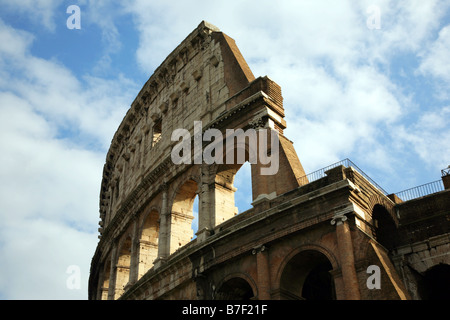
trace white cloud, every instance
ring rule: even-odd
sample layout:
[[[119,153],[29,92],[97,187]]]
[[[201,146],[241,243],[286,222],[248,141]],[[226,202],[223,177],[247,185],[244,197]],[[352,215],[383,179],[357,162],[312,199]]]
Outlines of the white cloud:
[[[252,208],[251,204],[253,200],[252,198],[251,175],[251,166],[249,162],[245,162],[242,166],[237,173],[235,177],[233,182],[233,186],[237,189],[235,192],[235,205],[238,209],[238,213],[241,213],[251,208]]]
[[[27,48],[32,42],[34,37],[30,34],[22,31],[16,30],[4,24],[2,20],[0,20],[0,42],[9,44],[0,47],[0,52],[2,55],[6,55],[11,58],[14,58],[15,55],[20,52],[25,52]]]
[[[445,168],[449,165],[450,153],[450,149],[448,146],[448,141],[450,141],[450,106],[446,106],[435,111],[430,111],[420,116],[417,122],[410,125],[399,126],[395,131],[398,138],[402,140],[407,147],[415,151],[418,156],[429,166],[435,168],[436,170]]]
[[[405,135],[397,135],[398,128],[414,126],[421,116],[420,106],[414,100],[416,92],[411,87],[408,78],[395,77],[392,73],[393,62],[406,54],[416,60],[426,52],[425,48],[433,43],[434,34],[438,31],[450,3],[441,0],[423,1],[396,1],[384,0],[351,2],[308,1],[288,2],[259,1],[257,6],[253,1],[240,1],[238,6],[226,1],[215,1],[213,6],[200,1],[150,2],[137,0],[129,2],[126,7],[133,17],[140,35],[137,59],[144,71],[151,73],[180,42],[201,20],[207,20],[235,39],[255,76],[268,75],[282,86],[288,127],[285,133],[293,142],[306,171],[310,171],[342,158],[358,156],[358,161],[380,170],[392,170],[401,160],[409,141]],[[371,14],[367,10],[372,4],[380,9],[380,29],[369,30],[366,23]],[[431,159],[434,171],[441,164]],[[437,69],[445,61],[443,57],[435,64]],[[386,183],[393,184],[399,182],[396,177]],[[436,51],[445,52],[435,43]]]
[[[450,24],[440,29],[438,37],[429,47],[423,55],[423,59],[418,70],[422,75],[430,75],[440,82],[443,81],[444,85],[438,88],[447,91],[450,86]],[[439,92],[434,93],[448,99],[448,94]]]
[[[6,77],[0,83],[0,148],[2,155],[0,159],[0,230],[0,256],[7,257],[0,266],[0,295],[7,299],[87,299],[87,280],[91,258],[94,253],[98,232],[98,197],[105,154],[113,135],[131,102],[131,92],[136,93],[134,82],[119,75],[114,79],[104,79],[87,75],[84,79],[77,79],[71,71],[57,61],[38,58],[29,52],[34,37],[26,32],[16,30],[0,21],[0,38],[10,40],[13,45],[0,51],[0,73]],[[66,285],[66,270],[69,265],[78,265],[82,272],[82,288],[78,290],[69,290]]]
[[[380,11],[381,23],[381,28],[372,30],[366,29],[362,40],[364,44],[364,51],[369,61],[378,63],[389,64],[391,58],[407,53],[418,54],[429,40],[435,30],[439,27],[440,21],[448,9],[450,4],[446,1],[439,0],[421,1],[416,0],[410,1],[394,1],[386,0],[374,1],[368,0],[360,3],[360,6],[363,11],[371,5],[378,7]]]
[[[96,245],[98,215],[95,210],[98,206],[98,197],[103,159],[103,154],[71,147],[54,138],[55,131],[43,117],[33,112],[29,103],[9,93],[1,93],[0,98],[0,148],[2,155],[0,162],[0,218],[2,222],[0,229],[0,255],[6,257],[0,267],[0,290],[7,299],[86,299],[87,281],[90,260]],[[71,264],[78,265],[82,271],[82,288],[78,290],[69,290],[65,284],[67,278],[66,269]]]
[[[14,1],[4,0],[0,0],[0,5],[3,10],[19,15],[25,16],[32,21],[35,26],[39,28],[43,27],[50,31],[54,32],[56,27],[55,20],[55,15],[56,11],[63,2],[62,0],[18,0]]]
[[[8,80],[2,83],[3,90],[8,90],[28,102],[34,112],[45,114],[46,119],[57,129],[72,130],[72,134],[78,132],[82,135],[87,135],[103,148],[107,148],[115,131],[132,101],[133,97],[138,88],[134,82],[119,74],[116,79],[105,79],[87,75],[81,81],[74,76],[71,71],[56,60],[47,60],[33,56],[28,52],[32,36],[28,33],[17,31],[10,27],[0,23],[0,37],[15,39],[14,50],[0,56],[0,66],[4,66],[2,71]]]
[[[87,299],[87,286],[89,274],[89,263],[94,252],[97,241],[95,234],[81,231],[51,219],[37,218],[33,219],[25,219],[17,223],[2,224],[1,230],[2,236],[0,250],[1,255],[5,258],[0,266],[1,277],[0,278],[0,292],[6,295],[5,299]],[[80,271],[80,288],[72,288],[67,286],[67,282],[71,274],[66,272],[71,265],[78,266]]]
[[[348,156],[363,168],[369,165],[372,172],[390,173],[385,182],[396,186],[403,171],[423,171],[421,165],[425,164],[433,170],[447,166],[450,156],[446,142],[450,140],[449,107],[430,102],[426,107],[414,101],[414,94],[404,81],[391,73],[393,59],[401,59],[405,53],[414,58],[418,73],[428,81],[431,75],[437,92],[441,89],[437,83],[449,84],[449,26],[441,26],[450,3],[438,0],[405,2],[389,1],[258,1],[240,1],[236,3],[228,1],[152,1],[130,0],[118,5],[110,1],[81,1],[82,28],[95,25],[100,28],[103,50],[94,72],[114,64],[114,54],[123,48],[118,20],[131,18],[139,35],[139,46],[133,59],[148,76],[202,19],[213,23],[234,39],[256,76],[268,75],[282,86],[288,127],[286,137],[291,138],[307,173]],[[0,267],[0,293],[12,298],[46,298],[86,297],[86,291],[68,291],[65,285],[67,266],[79,263],[85,282],[96,241],[98,214],[98,197],[104,156],[115,131],[139,89],[135,82],[121,75],[108,79],[88,74],[81,79],[59,61],[35,56],[30,50],[40,34],[16,30],[0,20],[0,42],[9,44],[0,46],[0,169],[0,230],[0,255],[9,258]],[[20,14],[47,31],[56,32],[56,11],[63,9],[61,17],[67,17],[61,1],[52,0],[7,2],[0,0],[4,12]],[[381,30],[367,29],[367,9],[372,4],[380,7]],[[236,203],[248,202],[250,194],[242,181],[250,179],[244,168],[235,182],[245,193],[237,193]],[[415,175],[402,180],[415,184]],[[442,101],[449,98],[441,94]]]

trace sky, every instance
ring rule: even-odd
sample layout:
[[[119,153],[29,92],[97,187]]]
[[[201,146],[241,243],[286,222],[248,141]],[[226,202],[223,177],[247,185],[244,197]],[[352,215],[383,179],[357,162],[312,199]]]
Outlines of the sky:
[[[440,171],[450,164],[450,1],[392,1],[388,0],[346,1],[229,0],[225,1],[155,1],[133,0],[120,1],[0,0],[0,299],[86,299],[90,264],[98,242],[99,196],[103,166],[111,140],[126,112],[144,84],[169,53],[203,20],[210,22],[234,39],[256,77],[267,75],[282,87],[287,125],[285,135],[292,141],[305,171],[312,172],[347,157],[388,192],[393,193],[440,179]],[[238,208],[243,209],[250,202],[245,181],[249,179],[248,170],[243,168],[236,179]],[[75,22],[71,5],[79,7],[80,28],[68,28]]]

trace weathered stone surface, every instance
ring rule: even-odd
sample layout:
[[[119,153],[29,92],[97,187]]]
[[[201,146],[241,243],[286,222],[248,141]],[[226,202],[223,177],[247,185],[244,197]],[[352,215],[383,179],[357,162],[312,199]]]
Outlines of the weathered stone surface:
[[[202,22],[166,59],[155,71],[139,93],[113,137],[104,168],[100,197],[100,240],[92,261],[89,283],[89,299],[421,299],[420,275],[437,265],[449,265],[449,190],[417,200],[403,202],[393,195],[388,197],[352,167],[338,166],[326,171],[320,179],[310,182],[289,139],[282,134],[286,125],[281,87],[268,77],[255,77],[232,39],[210,24]],[[201,121],[203,131],[214,127],[224,134],[227,129],[258,129],[257,142],[278,133],[278,170],[275,174],[261,175],[261,169],[268,166],[259,161],[251,165],[251,177],[253,208],[237,215],[234,198],[235,188],[232,182],[242,163],[207,163],[176,164],[171,160],[171,152],[177,143],[170,138],[175,129],[187,129],[193,137],[192,150],[195,156],[194,121]],[[368,266],[380,266],[380,290],[367,287]],[[193,215],[193,201],[197,195],[199,199],[198,231],[195,240],[191,226]],[[242,151],[246,161],[250,159],[253,146],[247,141],[235,144],[232,151]],[[228,151],[223,143],[225,160]]]

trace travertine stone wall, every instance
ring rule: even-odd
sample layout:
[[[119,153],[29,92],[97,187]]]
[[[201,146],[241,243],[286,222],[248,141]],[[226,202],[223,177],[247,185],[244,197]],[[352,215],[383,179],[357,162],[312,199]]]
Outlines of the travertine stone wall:
[[[225,135],[222,144],[226,157],[225,133],[227,129],[256,129],[266,134],[269,140],[275,131],[280,135],[280,169],[273,176],[261,176],[260,169],[268,166],[260,163],[252,163],[252,197],[256,205],[263,205],[266,200],[301,185],[299,178],[305,174],[290,141],[282,135],[285,127],[283,104],[281,89],[275,82],[267,77],[255,78],[233,40],[211,24],[203,21],[161,64],[140,91],[113,137],[104,168],[100,197],[100,242],[94,260],[103,266],[105,271],[99,276],[103,284],[102,295],[111,298],[117,298],[126,290],[126,286],[138,280],[152,267],[160,267],[169,256],[198,236],[197,241],[203,241],[212,234],[214,228],[237,214],[234,198],[234,177],[242,163],[208,165],[204,163],[176,164],[171,161],[171,152],[178,141],[172,141],[172,133],[178,129],[187,129],[195,142],[195,123],[201,123],[203,132],[210,128],[218,129]],[[199,196],[199,232],[194,236],[191,226],[193,218],[193,200]],[[244,152],[246,162],[253,147],[248,139],[241,143],[236,140],[236,149]]]
[[[414,270],[421,272],[437,264],[448,264],[448,216],[449,190],[417,200],[403,203],[394,195],[387,196],[355,168],[338,166],[323,172],[324,177],[312,182],[308,180],[292,143],[283,133],[286,125],[281,87],[267,76],[255,78],[233,40],[211,24],[202,21],[158,67],[134,100],[113,138],[106,157],[100,195],[100,239],[92,261],[89,288],[89,299],[307,299],[312,298],[347,299],[407,299],[419,297]],[[236,161],[240,152],[249,163],[255,146],[252,142],[271,141],[272,136],[279,139],[264,152],[277,155],[277,170],[267,175],[261,173],[270,166],[259,159],[251,164],[252,208],[237,216],[234,180],[243,163]],[[179,141],[171,141],[172,133],[177,129],[188,129],[191,141],[191,155],[196,155],[197,147],[204,148],[209,142],[195,140],[209,129],[217,129],[223,137],[215,141],[226,161],[228,155],[233,162],[213,163],[200,162],[174,163],[170,153]],[[255,130],[255,136],[242,140],[233,140],[231,149],[226,148],[225,138],[228,129]],[[367,267],[380,266],[381,289],[373,290],[367,287]],[[198,232],[194,235],[191,225],[194,217],[193,202],[198,197]],[[328,283],[317,292],[311,292],[314,275]],[[197,132],[196,124],[201,124],[201,131]]]

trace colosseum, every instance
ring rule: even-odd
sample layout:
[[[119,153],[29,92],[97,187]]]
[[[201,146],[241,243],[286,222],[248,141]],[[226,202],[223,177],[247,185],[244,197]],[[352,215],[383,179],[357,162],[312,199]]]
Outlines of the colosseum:
[[[412,300],[449,298],[450,278],[450,212],[450,169],[442,169],[442,179],[401,193],[388,194],[351,161],[347,159],[307,174],[304,170],[291,141],[283,133],[287,125],[280,86],[267,76],[255,77],[233,39],[208,22],[201,22],[168,56],[154,72],[134,100],[114,136],[104,166],[100,193],[99,242],[91,263],[89,283],[89,300],[292,300]],[[239,214],[235,202],[234,177],[245,161],[251,165],[251,208]],[[198,196],[198,229],[193,233],[194,200]],[[273,165],[275,170],[263,172]]]

